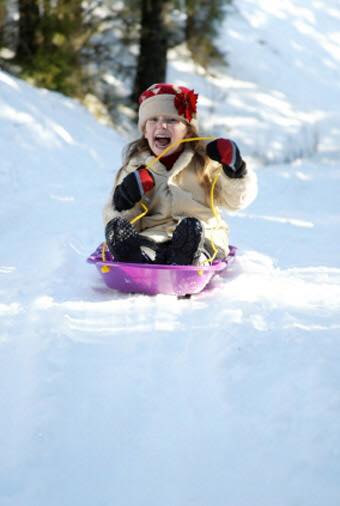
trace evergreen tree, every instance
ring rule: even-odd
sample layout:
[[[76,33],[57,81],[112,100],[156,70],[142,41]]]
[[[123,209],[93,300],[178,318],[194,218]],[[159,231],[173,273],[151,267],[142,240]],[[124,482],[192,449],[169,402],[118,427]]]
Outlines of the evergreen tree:
[[[17,58],[19,61],[32,60],[38,48],[38,30],[40,18],[39,8],[39,4],[38,0],[18,0],[19,21],[18,32],[18,39],[16,53]]]
[[[6,5],[5,0],[0,0],[0,47],[3,45],[4,41],[4,32],[6,13]]]
[[[141,0],[141,23],[140,32],[139,51],[136,74],[133,88],[132,99],[135,101],[142,91],[155,82],[164,82],[166,78],[167,55],[169,34],[166,16],[169,8],[174,3],[169,0]]]
[[[19,34],[16,55],[16,59],[21,66],[23,76],[32,80],[35,84],[70,95],[81,97],[83,93],[83,72],[80,60],[80,50],[89,37],[89,32],[83,21],[82,0],[41,0],[19,0]]]
[[[0,0],[0,31],[5,19],[6,41],[10,40],[9,48],[17,50],[13,70],[21,69],[21,76],[28,78],[35,84],[81,98],[91,91],[114,113],[118,103],[124,102],[123,90],[128,82],[129,96],[134,105],[139,94],[153,83],[166,81],[167,59],[168,48],[173,48],[184,42],[191,52],[192,58],[206,69],[213,63],[225,61],[222,52],[217,46],[215,40],[219,26],[225,15],[225,8],[232,0],[125,0],[121,2],[117,0]],[[5,7],[9,2],[18,8],[18,18],[11,17],[11,22],[5,17]],[[12,68],[9,60],[7,68]]]

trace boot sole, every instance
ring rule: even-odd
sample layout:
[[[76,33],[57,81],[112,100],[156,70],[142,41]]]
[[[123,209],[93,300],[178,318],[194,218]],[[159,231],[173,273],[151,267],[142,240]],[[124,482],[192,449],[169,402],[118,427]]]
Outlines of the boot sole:
[[[189,265],[193,263],[201,244],[203,243],[203,230],[202,226],[198,220],[189,218],[181,222],[175,230],[172,240],[172,250],[171,263],[181,265]]]

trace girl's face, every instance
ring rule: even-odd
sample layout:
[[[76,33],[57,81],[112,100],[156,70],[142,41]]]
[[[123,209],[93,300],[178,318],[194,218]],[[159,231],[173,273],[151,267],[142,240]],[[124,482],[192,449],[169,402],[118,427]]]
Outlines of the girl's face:
[[[162,152],[166,148],[172,144],[181,140],[187,135],[188,127],[186,123],[176,118],[164,116],[156,116],[146,120],[144,135],[148,142],[150,148],[154,155],[159,156]],[[180,144],[175,146],[164,155],[167,156],[182,148]]]

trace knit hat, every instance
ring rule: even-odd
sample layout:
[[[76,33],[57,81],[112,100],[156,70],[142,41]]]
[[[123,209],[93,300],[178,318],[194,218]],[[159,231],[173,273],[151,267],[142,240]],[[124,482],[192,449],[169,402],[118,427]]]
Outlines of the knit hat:
[[[142,131],[147,120],[156,116],[168,116],[184,120],[191,125],[197,130],[197,104],[198,94],[191,90],[185,87],[172,84],[162,83],[158,83],[152,85],[139,96],[139,113],[138,128]]]

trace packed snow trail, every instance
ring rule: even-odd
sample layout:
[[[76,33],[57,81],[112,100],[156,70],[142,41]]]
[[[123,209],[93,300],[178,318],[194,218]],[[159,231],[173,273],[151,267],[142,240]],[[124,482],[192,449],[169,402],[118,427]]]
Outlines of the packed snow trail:
[[[338,482],[340,435],[338,422],[340,413],[339,390],[340,269],[331,265],[332,248],[319,250],[324,262],[321,266],[307,244],[319,241],[317,228],[300,226],[308,218],[297,210],[288,215],[270,207],[271,218],[286,216],[287,221],[263,220],[264,206],[261,197],[247,215],[234,219],[234,226],[239,223],[239,243],[253,244],[253,234],[264,239],[257,249],[242,251],[227,278],[217,278],[210,289],[188,301],[166,296],[130,296],[107,291],[95,269],[85,263],[85,245],[74,248],[75,237],[68,242],[61,238],[63,258],[46,285],[41,282],[29,284],[29,271],[23,287],[18,278],[12,287],[10,281],[16,274],[9,269],[3,273],[7,280],[7,311],[3,311],[5,336],[1,352],[1,412],[6,414],[1,423],[1,493],[4,506],[96,504],[143,505],[173,504],[218,505],[337,505],[339,498]],[[295,268],[293,251],[295,247],[304,257],[313,259],[307,266],[299,257]],[[276,167],[262,176],[273,182],[280,177]],[[282,253],[284,240],[288,241],[288,257]],[[33,259],[29,270],[40,270]],[[301,230],[307,234],[300,245]],[[319,211],[321,223],[326,217]]]
[[[318,269],[273,273],[263,257],[256,255],[244,255],[248,271],[190,301],[177,301],[171,297],[110,296],[97,285],[97,295],[78,300],[59,295],[59,304],[47,296],[36,299],[27,312],[28,318],[19,313],[12,323],[11,337],[2,346],[2,402],[1,443],[2,450],[1,491],[3,505],[70,504],[178,504],[277,504],[336,505],[338,500],[339,426],[339,318],[339,307],[326,307],[318,289]],[[339,299],[339,273],[323,270],[324,290],[333,290],[334,301]]]

